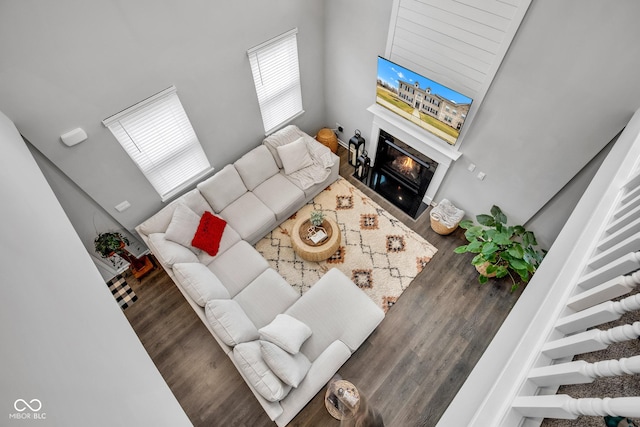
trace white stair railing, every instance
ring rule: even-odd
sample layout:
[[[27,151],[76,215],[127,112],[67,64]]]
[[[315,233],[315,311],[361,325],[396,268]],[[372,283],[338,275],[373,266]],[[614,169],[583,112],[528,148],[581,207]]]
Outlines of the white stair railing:
[[[636,294],[616,302],[608,301],[564,317],[559,320],[556,325],[556,329],[565,334],[569,334],[598,325],[619,319],[624,314],[633,311],[640,310],[640,294]],[[640,277],[640,273],[634,273],[633,277]],[[634,284],[637,285],[637,279],[634,279]]]
[[[539,386],[549,386],[571,384],[584,384],[593,382],[596,378],[638,374],[640,371],[640,356],[635,356],[630,358],[623,358],[619,360],[609,360],[591,363],[582,360],[532,369],[528,378]]]
[[[534,418],[544,417],[549,418],[574,419],[581,415],[596,416],[607,416],[640,417],[640,411],[639,398],[632,397],[612,398],[589,398],[575,399],[565,395],[551,395],[547,396],[537,396],[517,399],[514,408],[527,417]]]
[[[640,310],[640,293],[634,293],[640,284],[640,119],[640,109],[630,121],[605,160],[548,254],[494,339],[439,422],[437,426],[460,425],[490,427],[539,426],[544,418],[576,418],[580,416],[607,416],[640,417],[640,395],[614,398],[607,396],[585,399],[579,399],[556,393],[560,385],[591,383],[599,378],[640,374],[640,355],[591,363],[571,359],[576,355],[605,349],[614,344],[640,337],[640,322],[612,327],[596,328],[601,325],[620,319],[625,313]]]

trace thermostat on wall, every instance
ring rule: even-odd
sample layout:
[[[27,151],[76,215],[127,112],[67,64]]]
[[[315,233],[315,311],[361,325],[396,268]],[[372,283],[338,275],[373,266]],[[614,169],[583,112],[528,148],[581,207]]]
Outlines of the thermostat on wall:
[[[81,128],[77,128],[62,135],[61,134],[61,139],[66,146],[72,146],[84,141],[87,139],[87,135],[85,131]]]

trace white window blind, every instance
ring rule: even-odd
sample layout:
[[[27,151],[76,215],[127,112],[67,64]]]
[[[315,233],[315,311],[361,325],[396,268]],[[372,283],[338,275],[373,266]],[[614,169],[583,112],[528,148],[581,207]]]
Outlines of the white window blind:
[[[173,196],[186,187],[211,171],[212,169],[179,99],[176,92],[173,86],[104,120],[103,124],[110,130],[164,201]]]
[[[265,131],[267,135],[289,121],[303,113],[298,57],[297,44],[297,29],[294,29],[248,50],[248,54]]]

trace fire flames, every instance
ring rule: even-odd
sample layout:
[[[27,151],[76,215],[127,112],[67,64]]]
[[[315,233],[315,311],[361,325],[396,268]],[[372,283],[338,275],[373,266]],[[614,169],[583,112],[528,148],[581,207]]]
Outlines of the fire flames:
[[[399,171],[405,174],[411,174],[413,171],[415,167],[415,161],[409,157],[407,156],[403,156],[395,160],[398,161],[397,167],[398,166]]]
[[[419,165],[416,161],[411,158],[407,156],[400,156],[395,158],[391,164],[393,168],[408,178],[415,181],[419,178],[420,168],[419,170]]]

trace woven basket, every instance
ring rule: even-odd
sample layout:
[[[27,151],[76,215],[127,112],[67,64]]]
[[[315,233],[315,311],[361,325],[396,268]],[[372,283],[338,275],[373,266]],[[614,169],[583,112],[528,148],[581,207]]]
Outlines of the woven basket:
[[[431,228],[437,233],[443,235],[447,235],[453,232],[458,226],[464,215],[464,210],[458,209],[447,199],[443,199],[439,204],[430,211],[430,216]]]
[[[487,268],[490,264],[489,262],[485,262],[485,263],[478,265],[475,266],[476,269],[480,274],[485,276],[491,278],[495,277],[497,274],[497,272],[495,272],[488,274],[486,270]]]
[[[437,233],[441,235],[447,235],[452,233],[458,227],[457,223],[454,227],[448,227],[444,224],[439,221],[440,220],[435,219],[432,217],[430,217],[431,228]]]

